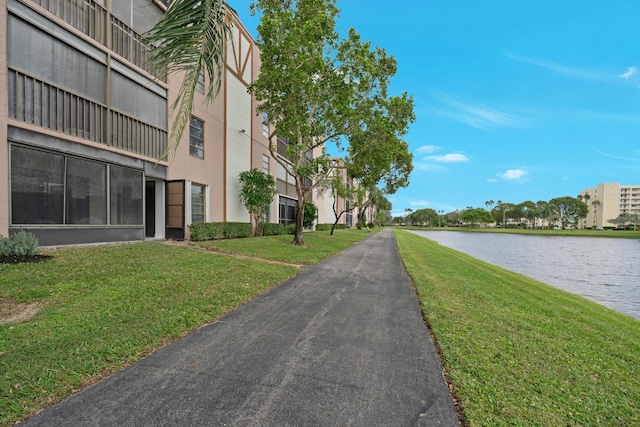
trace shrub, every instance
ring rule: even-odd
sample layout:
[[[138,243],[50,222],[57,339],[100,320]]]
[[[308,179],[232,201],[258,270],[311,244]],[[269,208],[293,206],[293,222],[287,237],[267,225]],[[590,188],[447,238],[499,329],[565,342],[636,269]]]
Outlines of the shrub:
[[[11,241],[8,237],[4,237],[0,234],[0,257],[6,257],[11,255],[13,247],[13,245]]]
[[[316,217],[318,209],[312,202],[305,202],[304,206],[304,210],[303,227],[305,228],[309,228],[313,227]]]
[[[285,229],[283,224],[277,223],[266,223],[262,226],[264,226],[263,231],[263,236],[278,235],[280,235],[285,233]]]
[[[32,256],[37,254],[39,249],[39,243],[34,234],[23,231],[21,231],[10,237],[6,237],[0,236],[0,256],[4,257],[15,256]]]
[[[285,232],[284,234],[292,235],[295,234],[295,230],[296,226],[295,223],[291,223],[293,224],[289,224],[284,230]]]
[[[251,236],[252,232],[252,228],[250,223],[230,222],[220,222],[218,223],[195,223],[190,226],[190,237],[192,241],[199,241],[221,239],[231,239]]]

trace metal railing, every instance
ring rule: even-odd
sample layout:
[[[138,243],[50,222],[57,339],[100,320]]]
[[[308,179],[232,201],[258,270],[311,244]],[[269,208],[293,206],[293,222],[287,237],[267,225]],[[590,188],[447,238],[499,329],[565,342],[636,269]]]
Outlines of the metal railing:
[[[165,152],[167,147],[167,132],[162,129],[116,111],[112,110],[110,115],[111,129],[111,140],[109,145],[134,153],[157,159],[160,159]]]
[[[35,3],[63,20],[75,28],[102,44],[106,45],[107,41],[106,36],[106,25],[108,13],[107,10],[93,0],[31,0]]]
[[[142,36],[130,27],[111,14],[104,8],[93,0],[30,0],[90,37],[147,72],[153,75],[150,59],[152,49],[145,44]],[[108,31],[111,32],[111,42],[107,39]]]
[[[118,54],[144,70],[150,74],[153,74],[150,60],[151,54],[151,50],[144,42],[143,37],[113,15],[111,17],[111,49]]]
[[[9,117],[24,122],[91,141],[115,147],[143,156],[159,159],[165,153],[167,145],[167,131],[137,119],[113,110],[109,111],[106,105],[85,98],[77,94],[16,70],[8,68],[8,97]],[[107,137],[108,128],[111,136]]]
[[[106,113],[107,109],[105,105],[89,100],[67,90],[62,89],[51,84],[15,70],[9,69],[8,78],[9,82],[8,87],[9,117],[45,128],[97,142],[104,143],[106,139]]]

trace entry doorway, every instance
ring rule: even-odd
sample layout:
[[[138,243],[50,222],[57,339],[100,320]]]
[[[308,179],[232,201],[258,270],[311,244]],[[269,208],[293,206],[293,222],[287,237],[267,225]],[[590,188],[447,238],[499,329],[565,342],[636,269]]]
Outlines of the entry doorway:
[[[156,235],[156,181],[146,181],[145,186],[145,238],[154,238]]]
[[[165,230],[164,226],[165,216],[165,182],[161,180],[156,180],[148,178],[145,183],[145,231],[145,238],[150,239],[160,239],[165,238]]]

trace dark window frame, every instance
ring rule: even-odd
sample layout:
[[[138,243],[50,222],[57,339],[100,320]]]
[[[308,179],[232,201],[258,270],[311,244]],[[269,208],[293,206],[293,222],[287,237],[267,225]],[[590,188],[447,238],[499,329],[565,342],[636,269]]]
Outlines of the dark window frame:
[[[191,116],[190,120],[189,135],[189,154],[194,157],[204,160],[204,142],[205,138],[204,131],[204,124],[205,122],[194,116]],[[198,130],[201,133],[198,136]]]

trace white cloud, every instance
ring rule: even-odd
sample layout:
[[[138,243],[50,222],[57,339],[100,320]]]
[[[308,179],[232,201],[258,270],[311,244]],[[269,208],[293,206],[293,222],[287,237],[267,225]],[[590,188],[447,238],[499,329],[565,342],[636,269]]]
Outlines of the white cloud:
[[[431,202],[423,200],[414,200],[410,202],[410,205],[413,207],[424,207],[431,206]]]
[[[432,161],[442,163],[453,163],[468,162],[470,159],[466,156],[462,154],[458,153],[451,153],[440,156],[428,156],[423,159],[427,161]]]
[[[614,155],[598,150],[594,150],[594,151],[602,156],[615,159],[627,161],[636,162],[640,161],[640,157],[628,156],[624,156]],[[640,154],[640,151],[638,151],[637,154]]]
[[[637,72],[637,68],[634,66],[630,67],[629,67],[626,72],[620,75],[619,74],[619,78],[623,78],[627,80],[632,76],[636,74]]]
[[[522,169],[511,169],[513,170],[508,170],[504,172],[499,172],[495,175],[499,178],[503,180],[512,180],[510,181],[516,180],[514,181],[524,180],[528,174],[528,172]]]
[[[583,69],[567,66],[542,59],[536,58],[520,57],[507,52],[505,56],[517,61],[528,63],[551,71],[563,75],[574,78],[590,80],[606,80],[611,77],[605,73],[595,71],[587,69]]]
[[[445,93],[440,93],[436,96],[440,102],[444,104],[444,108],[435,108],[434,112],[443,116],[448,117],[476,128],[485,131],[494,131],[504,128],[521,128],[529,126],[530,121],[516,115],[508,113],[484,106],[478,105],[474,105],[460,101]]]
[[[434,152],[442,149],[443,148],[438,146],[432,145],[426,145],[420,147],[416,149],[416,153],[425,154],[433,153]]]
[[[417,162],[414,161],[413,166],[414,164],[414,170],[418,171],[427,172],[433,172],[445,170],[447,169],[443,166],[435,163]]]

